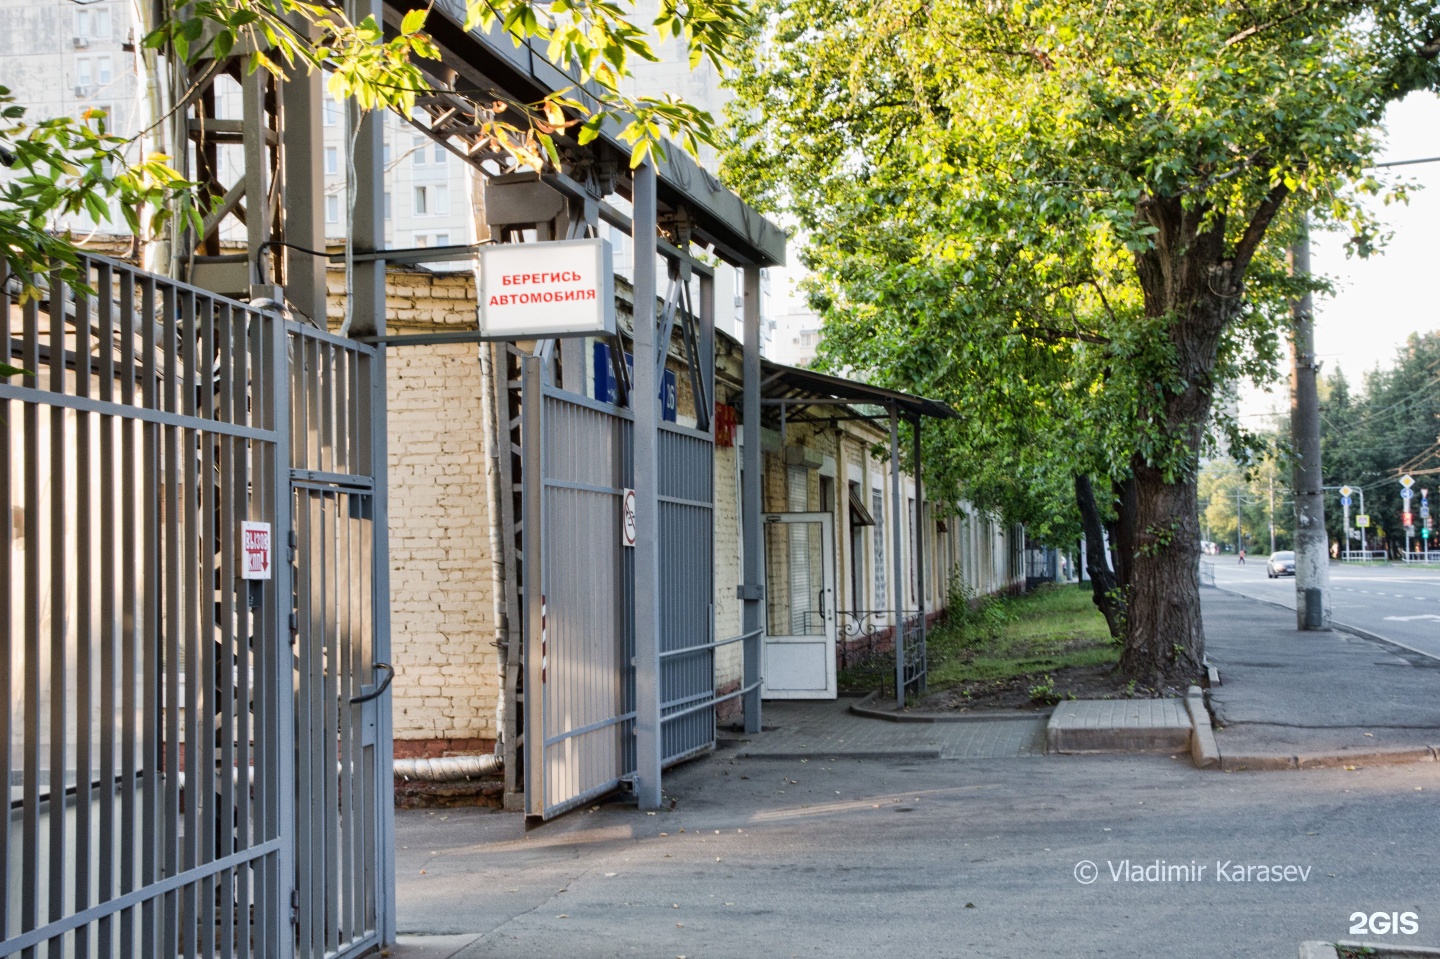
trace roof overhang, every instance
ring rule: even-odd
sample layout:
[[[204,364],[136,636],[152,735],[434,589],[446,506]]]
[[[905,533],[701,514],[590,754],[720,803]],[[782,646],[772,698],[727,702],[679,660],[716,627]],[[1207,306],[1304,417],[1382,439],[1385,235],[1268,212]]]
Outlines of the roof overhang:
[[[490,95],[501,93],[518,102],[537,102],[550,92],[573,87],[576,95],[593,103],[576,79],[551,63],[540,44],[517,45],[497,24],[489,30],[464,31],[465,7],[463,0],[436,0],[425,28],[443,52],[440,68],[421,61],[422,69],[454,71],[455,88]],[[777,266],[785,264],[786,233],[735,195],[679,147],[669,143],[663,161],[656,156],[657,190],[661,215],[683,207],[693,219],[692,236],[734,265]],[[571,143],[570,149],[618,157],[627,170],[631,150],[618,139],[619,126],[608,123],[598,139],[586,147]],[[396,29],[407,10],[426,8],[423,0],[385,0],[387,26]]]
[[[854,406],[881,406],[913,419],[924,417],[942,419],[958,417],[958,413],[949,405],[939,401],[846,378],[762,360],[761,369],[761,385],[762,404],[797,407],[837,405]]]

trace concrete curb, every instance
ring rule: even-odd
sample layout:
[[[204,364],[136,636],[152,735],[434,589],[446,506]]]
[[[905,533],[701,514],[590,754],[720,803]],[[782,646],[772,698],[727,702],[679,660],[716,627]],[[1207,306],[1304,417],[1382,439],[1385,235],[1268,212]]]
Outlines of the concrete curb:
[[[792,761],[801,760],[814,760],[818,757],[830,757],[837,761],[846,760],[874,761],[881,760],[938,760],[944,757],[941,749],[909,749],[911,750],[835,751],[816,750],[783,752],[754,752],[743,750],[736,753],[737,758]]]
[[[1317,941],[1307,941],[1301,943],[1299,947],[1299,959],[1338,959],[1338,952],[1333,944]]]
[[[1261,771],[1282,769],[1331,768],[1371,764],[1400,764],[1437,761],[1440,757],[1440,748],[1432,746],[1424,748],[1398,748],[1349,753],[1305,754],[1239,754],[1221,753],[1220,766],[1221,771]]]
[[[1357,941],[1339,940],[1329,947],[1333,950],[1327,956],[1332,957],[1338,954],[1337,946],[1353,950],[1367,950],[1378,959],[1430,959],[1430,957],[1440,957],[1440,948],[1411,946]]]
[[[1192,723],[1192,730],[1190,740],[1190,751],[1194,765],[1201,769],[1220,767],[1221,758],[1214,736],[1210,716],[1200,687],[1192,685],[1187,692],[1186,704]]]
[[[1031,712],[1011,710],[998,710],[973,714],[935,713],[897,713],[868,706],[882,694],[877,690],[867,695],[858,702],[847,708],[850,713],[858,716],[897,723],[932,723],[1010,721],[1024,721],[1048,718],[1054,712],[1052,707]]]

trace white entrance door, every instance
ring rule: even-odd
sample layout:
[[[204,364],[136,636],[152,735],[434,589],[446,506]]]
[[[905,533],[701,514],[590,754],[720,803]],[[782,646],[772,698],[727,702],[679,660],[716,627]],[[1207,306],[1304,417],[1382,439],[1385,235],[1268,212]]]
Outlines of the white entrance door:
[[[764,644],[763,697],[774,699],[834,699],[837,695],[836,670],[836,630],[833,519],[829,513],[771,513],[765,516],[767,626]]]

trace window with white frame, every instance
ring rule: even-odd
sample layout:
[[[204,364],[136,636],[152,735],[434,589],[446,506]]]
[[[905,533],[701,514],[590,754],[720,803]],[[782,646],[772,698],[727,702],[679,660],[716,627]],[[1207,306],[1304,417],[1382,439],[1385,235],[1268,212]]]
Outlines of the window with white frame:
[[[430,188],[426,186],[415,186],[413,189],[412,212],[413,216],[425,216],[430,214]]]
[[[442,165],[446,164],[448,152],[443,144],[436,142],[433,144],[432,157],[433,164]]]
[[[87,39],[108,39],[111,34],[111,13],[109,7],[99,6],[76,10],[75,35],[80,38]]]
[[[327,127],[335,126],[338,121],[340,109],[340,105],[334,100],[327,96],[324,101],[323,110],[323,125]]]
[[[327,195],[325,198],[325,219],[327,223],[338,223],[340,207],[339,198],[337,195]]]
[[[391,193],[385,190],[383,197],[383,213],[384,219],[388,220],[392,218],[392,208]]]
[[[334,175],[338,174],[338,147],[324,147],[324,171],[326,175]]]
[[[414,136],[412,139],[412,152],[414,165],[419,166],[424,166],[427,162],[426,148],[427,138],[422,136]]]

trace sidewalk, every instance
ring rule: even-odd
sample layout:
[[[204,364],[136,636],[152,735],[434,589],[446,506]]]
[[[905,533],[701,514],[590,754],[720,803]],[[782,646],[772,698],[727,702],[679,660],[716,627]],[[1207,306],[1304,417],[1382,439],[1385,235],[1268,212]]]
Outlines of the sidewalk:
[[[1432,761],[1440,744],[1440,661],[1346,632],[1301,633],[1296,629],[1294,612],[1216,588],[1201,590],[1208,658],[1220,673],[1221,685],[1211,689],[1209,697],[1223,769],[1254,769],[1385,761]]]
[[[737,755],[781,759],[990,759],[1044,756],[1046,716],[960,722],[898,723],[853,714],[849,707],[860,701],[852,697],[843,697],[831,702],[801,701],[766,701],[762,712],[765,734],[744,738]]]

